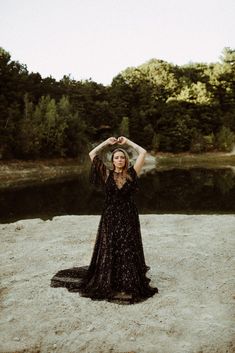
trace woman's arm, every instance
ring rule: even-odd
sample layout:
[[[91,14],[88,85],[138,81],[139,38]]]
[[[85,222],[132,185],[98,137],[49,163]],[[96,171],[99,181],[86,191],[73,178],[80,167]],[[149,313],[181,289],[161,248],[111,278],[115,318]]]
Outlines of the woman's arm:
[[[136,161],[134,165],[134,168],[137,174],[138,175],[139,175],[144,164],[147,151],[143,148],[137,144],[125,137],[122,136],[118,138],[118,144],[126,144],[134,148],[138,153],[139,154]]]
[[[92,162],[94,158],[99,152],[101,150],[106,146],[108,145],[112,145],[118,142],[118,141],[115,137],[111,137],[101,143],[89,152],[89,155]]]

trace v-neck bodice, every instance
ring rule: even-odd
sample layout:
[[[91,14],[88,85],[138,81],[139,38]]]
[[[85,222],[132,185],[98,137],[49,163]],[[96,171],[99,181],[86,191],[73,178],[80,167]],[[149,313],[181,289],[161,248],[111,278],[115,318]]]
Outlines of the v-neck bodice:
[[[133,167],[130,167],[128,171],[129,175],[129,179],[128,176],[125,181],[121,187],[118,187],[114,177],[114,173],[113,170],[109,171],[109,175],[104,185],[105,192],[106,196],[106,204],[110,205],[115,204],[116,206],[117,201],[120,201],[123,205],[126,201],[127,202],[133,201],[132,197],[135,191],[137,191],[138,187],[137,180],[137,176],[135,171]]]
[[[126,183],[127,179],[127,175],[124,175],[123,172],[115,172],[114,169],[112,172],[112,176],[116,185],[119,190],[121,190],[125,183]]]

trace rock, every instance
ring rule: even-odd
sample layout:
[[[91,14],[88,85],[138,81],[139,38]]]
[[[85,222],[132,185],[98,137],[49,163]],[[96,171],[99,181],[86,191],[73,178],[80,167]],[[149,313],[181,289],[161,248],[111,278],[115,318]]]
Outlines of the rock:
[[[92,331],[96,328],[93,326],[89,326],[87,329],[87,331],[91,332]]]
[[[24,225],[21,223],[17,223],[15,228],[15,232],[16,231],[24,229]]]
[[[14,317],[13,316],[9,316],[7,320],[9,322],[13,321],[14,319]]]

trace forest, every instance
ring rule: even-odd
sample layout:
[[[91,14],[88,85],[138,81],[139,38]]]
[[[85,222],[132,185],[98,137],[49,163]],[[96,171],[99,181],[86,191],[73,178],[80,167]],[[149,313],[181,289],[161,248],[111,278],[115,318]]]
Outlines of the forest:
[[[59,81],[51,77],[42,78],[40,73],[29,72],[26,65],[12,60],[9,52],[0,47],[0,160],[17,159],[57,158],[64,157],[76,158],[83,155],[92,145],[107,137],[122,135],[127,136],[153,153],[162,152],[177,153],[181,152],[198,153],[214,151],[231,152],[235,142],[235,50],[225,46],[217,63],[190,63],[180,66],[157,59],[152,59],[137,67],[128,67],[114,77],[111,84],[106,86],[91,80],[78,81],[66,75]]]

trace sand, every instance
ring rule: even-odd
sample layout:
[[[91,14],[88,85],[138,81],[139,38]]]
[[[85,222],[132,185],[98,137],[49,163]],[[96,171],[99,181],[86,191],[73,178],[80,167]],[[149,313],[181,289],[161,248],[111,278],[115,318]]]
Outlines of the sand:
[[[72,293],[63,288],[50,288],[50,280],[57,271],[76,266],[89,265],[100,216],[65,216],[46,221],[39,219],[24,220],[9,224],[0,224],[1,248],[1,305],[0,352],[7,352],[110,353],[130,352],[141,353],[229,353],[235,351],[234,318],[234,265],[233,261],[235,226],[235,215],[169,215],[140,215],[143,242],[146,260],[151,269],[148,273],[152,285],[158,287],[159,293],[146,301],[132,305],[120,305],[103,301],[93,301],[88,298],[80,297],[78,293]]]

